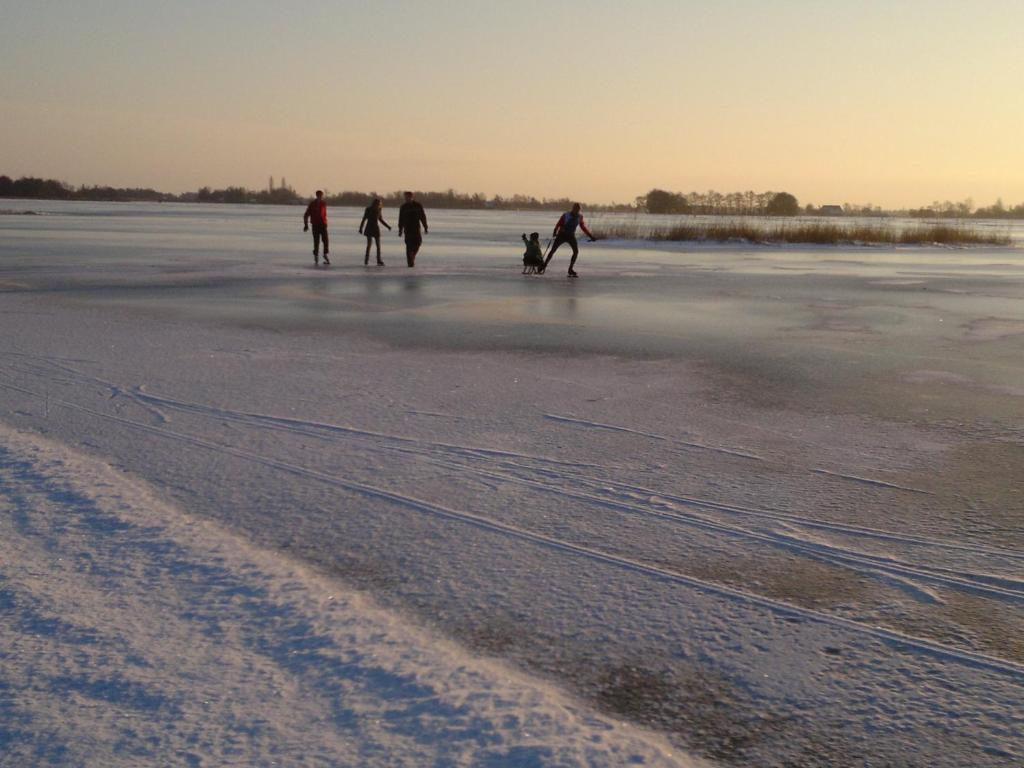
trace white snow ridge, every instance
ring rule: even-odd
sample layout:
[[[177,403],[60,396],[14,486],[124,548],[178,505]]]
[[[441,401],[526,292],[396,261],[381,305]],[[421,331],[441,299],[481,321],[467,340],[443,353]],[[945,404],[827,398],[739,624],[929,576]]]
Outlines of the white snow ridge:
[[[196,765],[361,766],[482,765],[689,766],[703,764],[675,753],[662,738],[593,713],[562,694],[499,663],[471,658],[453,644],[409,625],[335,583],[157,499],[145,485],[104,464],[37,437],[0,427],[0,638],[4,661],[0,684],[0,765]]]

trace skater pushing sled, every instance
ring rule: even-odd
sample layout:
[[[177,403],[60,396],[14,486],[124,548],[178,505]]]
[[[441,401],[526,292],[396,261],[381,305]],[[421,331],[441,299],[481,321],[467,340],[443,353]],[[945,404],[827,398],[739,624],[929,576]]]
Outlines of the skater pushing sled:
[[[544,273],[554,254],[560,246],[565,243],[569,244],[572,250],[572,255],[567,274],[570,278],[578,276],[573,268],[578,256],[579,250],[575,233],[577,228],[581,229],[593,243],[596,239],[585,224],[581,211],[580,203],[574,203],[571,210],[563,214],[557,222],[553,231],[554,240],[551,250],[539,272]]]

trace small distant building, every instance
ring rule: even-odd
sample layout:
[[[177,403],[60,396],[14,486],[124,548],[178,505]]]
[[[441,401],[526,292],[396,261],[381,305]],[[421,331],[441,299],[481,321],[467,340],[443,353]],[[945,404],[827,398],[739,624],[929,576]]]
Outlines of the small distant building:
[[[822,205],[819,210],[821,215],[828,216],[840,216],[844,215],[844,210],[842,206],[838,205]]]

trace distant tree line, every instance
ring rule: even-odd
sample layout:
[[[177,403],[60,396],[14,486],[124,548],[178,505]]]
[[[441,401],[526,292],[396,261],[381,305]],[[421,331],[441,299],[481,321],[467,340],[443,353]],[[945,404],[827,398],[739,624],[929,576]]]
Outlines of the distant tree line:
[[[287,205],[300,203],[304,200],[292,188],[283,186],[264,190],[251,190],[241,187],[232,186],[224,189],[212,189],[208,187],[202,187],[195,193],[185,193],[172,199],[181,202],[255,204],[270,204]]]
[[[992,206],[975,207],[972,198],[957,202],[949,201],[935,201],[931,205],[918,208],[889,210],[870,203],[858,204],[844,203],[841,207],[842,215],[860,217],[886,217],[894,215],[925,219],[1024,219],[1024,203],[1008,208],[1000,198]],[[830,212],[817,208],[809,204],[804,210],[804,214],[813,215]]]
[[[441,209],[485,210],[511,210],[564,211],[569,209],[575,201],[569,198],[539,198],[518,194],[507,197],[496,195],[489,198],[482,193],[466,194],[450,189],[442,192],[414,190],[415,197],[426,207]],[[324,193],[329,204],[341,206],[366,206],[374,197],[379,197],[386,207],[399,207],[404,201],[404,191],[395,191],[383,194],[352,191],[338,193]],[[635,210],[631,204],[617,205],[586,204],[586,208],[593,211],[617,211],[630,212]]]
[[[116,188],[108,186],[84,186],[74,187],[58,180],[24,177],[15,180],[5,175],[0,175],[0,197],[11,198],[126,202],[138,201],[155,202],[200,202],[223,203],[294,204],[303,200],[292,188],[280,187],[274,189],[254,191],[238,187],[215,190],[204,187],[193,193],[175,194],[162,192],[148,188]]]
[[[251,190],[238,186],[216,189],[205,186],[196,191],[176,195],[147,188],[116,188],[108,186],[72,186],[58,180],[27,177],[15,179],[0,174],[0,198],[44,199],[123,202],[138,201],[292,205],[304,203],[306,199],[289,186],[283,185],[262,190]],[[682,193],[655,188],[628,204],[585,204],[587,210],[611,212],[645,212],[657,214],[729,215],[771,216],[818,215],[832,213],[833,206],[816,207],[810,204],[801,208],[796,197],[787,192],[743,192],[721,193],[715,191]],[[417,198],[427,207],[440,209],[566,211],[575,201],[569,198],[538,198],[521,194],[489,197],[481,193],[467,194],[450,189],[444,191],[416,191]],[[1008,208],[1001,199],[991,206],[975,208],[972,199],[959,202],[934,202],[929,206],[914,209],[887,211],[878,206],[844,203],[841,210],[845,215],[866,216],[904,215],[921,218],[971,218],[1024,219],[1024,203]],[[403,201],[402,190],[381,194],[373,192],[344,191],[324,194],[331,205],[360,207],[379,196],[387,207],[398,207]]]
[[[656,188],[651,190],[645,195],[636,197],[635,208],[654,214],[738,215],[794,216],[801,212],[797,198],[791,194],[784,192],[736,192],[724,194],[712,190],[704,193],[696,192],[685,193],[668,191]]]
[[[1007,219],[1024,219],[1024,203],[1007,208],[1000,197],[992,206],[974,208],[973,200],[969,198],[960,202],[946,201],[942,202],[936,201],[930,206],[908,211],[908,215],[921,218],[964,218]]]
[[[14,180],[4,174],[0,179],[0,197],[15,198],[102,201],[142,201],[288,205],[303,203],[307,199],[288,186],[283,185],[263,190],[252,190],[238,186],[216,189],[205,186],[194,192],[175,194],[146,189],[91,186],[74,187],[58,180],[27,177]],[[497,195],[489,198],[482,193],[466,194],[450,189],[442,192],[416,191],[417,197],[426,207],[456,209],[540,210],[567,210],[574,201],[568,198],[544,199],[518,194],[508,197]],[[346,191],[338,193],[324,192],[329,205],[365,207],[374,197],[381,197],[387,207],[398,207],[403,201],[404,191],[395,191],[384,194],[372,192]],[[604,205],[595,204],[585,206],[591,210],[610,211],[633,211],[632,205]]]
[[[57,180],[25,177],[14,180],[5,175],[0,175],[0,197],[12,198],[108,201],[158,201],[166,199],[174,199],[174,195],[169,195],[150,189],[128,188],[117,188],[96,186],[75,188]]]

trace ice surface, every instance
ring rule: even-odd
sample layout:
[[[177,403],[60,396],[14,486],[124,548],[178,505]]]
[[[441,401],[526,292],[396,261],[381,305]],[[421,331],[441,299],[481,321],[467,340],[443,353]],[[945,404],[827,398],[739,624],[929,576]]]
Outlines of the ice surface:
[[[550,215],[427,211],[432,225],[414,271],[404,267],[399,238],[384,234],[385,268],[363,267],[358,211],[331,210],[332,268],[314,269],[299,209],[161,205],[91,206],[18,202],[48,215],[0,217],[0,406],[7,465],[44,478],[8,498],[5,525],[20,544],[5,549],[4,579],[33,600],[73,601],[76,591],[58,580],[99,560],[98,542],[48,533],[57,512],[38,498],[81,466],[115,467],[154,498],[153,509],[115,484],[108,497],[125,499],[124,520],[195,518],[268,568],[301,567],[305,589],[363,593],[420,654],[423,636],[445,635],[469,665],[491,656],[537,677],[537,702],[563,701],[546,686],[552,681],[597,710],[659,731],[678,748],[737,765],[1016,765],[1024,756],[1024,545],[1024,302],[1024,260],[1019,249],[692,247],[583,242],[576,282],[564,277],[569,254],[560,251],[544,277],[521,277],[521,231],[550,232]],[[568,717],[537,740],[518,725],[495,729],[504,748],[565,748],[536,754],[535,765],[582,763],[583,726]],[[26,644],[30,631],[8,622],[15,662],[0,683],[23,691],[25,668],[54,656],[73,629],[50,623],[49,640]],[[607,732],[597,751],[613,765],[624,748],[662,760],[658,739],[627,728]],[[126,655],[76,660],[74,679],[128,679]],[[31,724],[6,737],[20,749],[44,728],[40,706],[10,710]],[[300,746],[313,738],[277,711],[259,737],[280,732]],[[526,751],[493,763],[469,749],[457,754],[464,764],[530,765]],[[75,563],[56,568],[32,553],[48,540]],[[125,583],[98,583],[82,594],[128,593]],[[446,669],[438,658],[417,657],[423,670]],[[249,697],[253,680],[238,674],[234,683]],[[307,619],[319,627],[328,619],[308,608]],[[520,723],[527,707],[509,693]],[[247,618],[257,635],[265,614]]]

